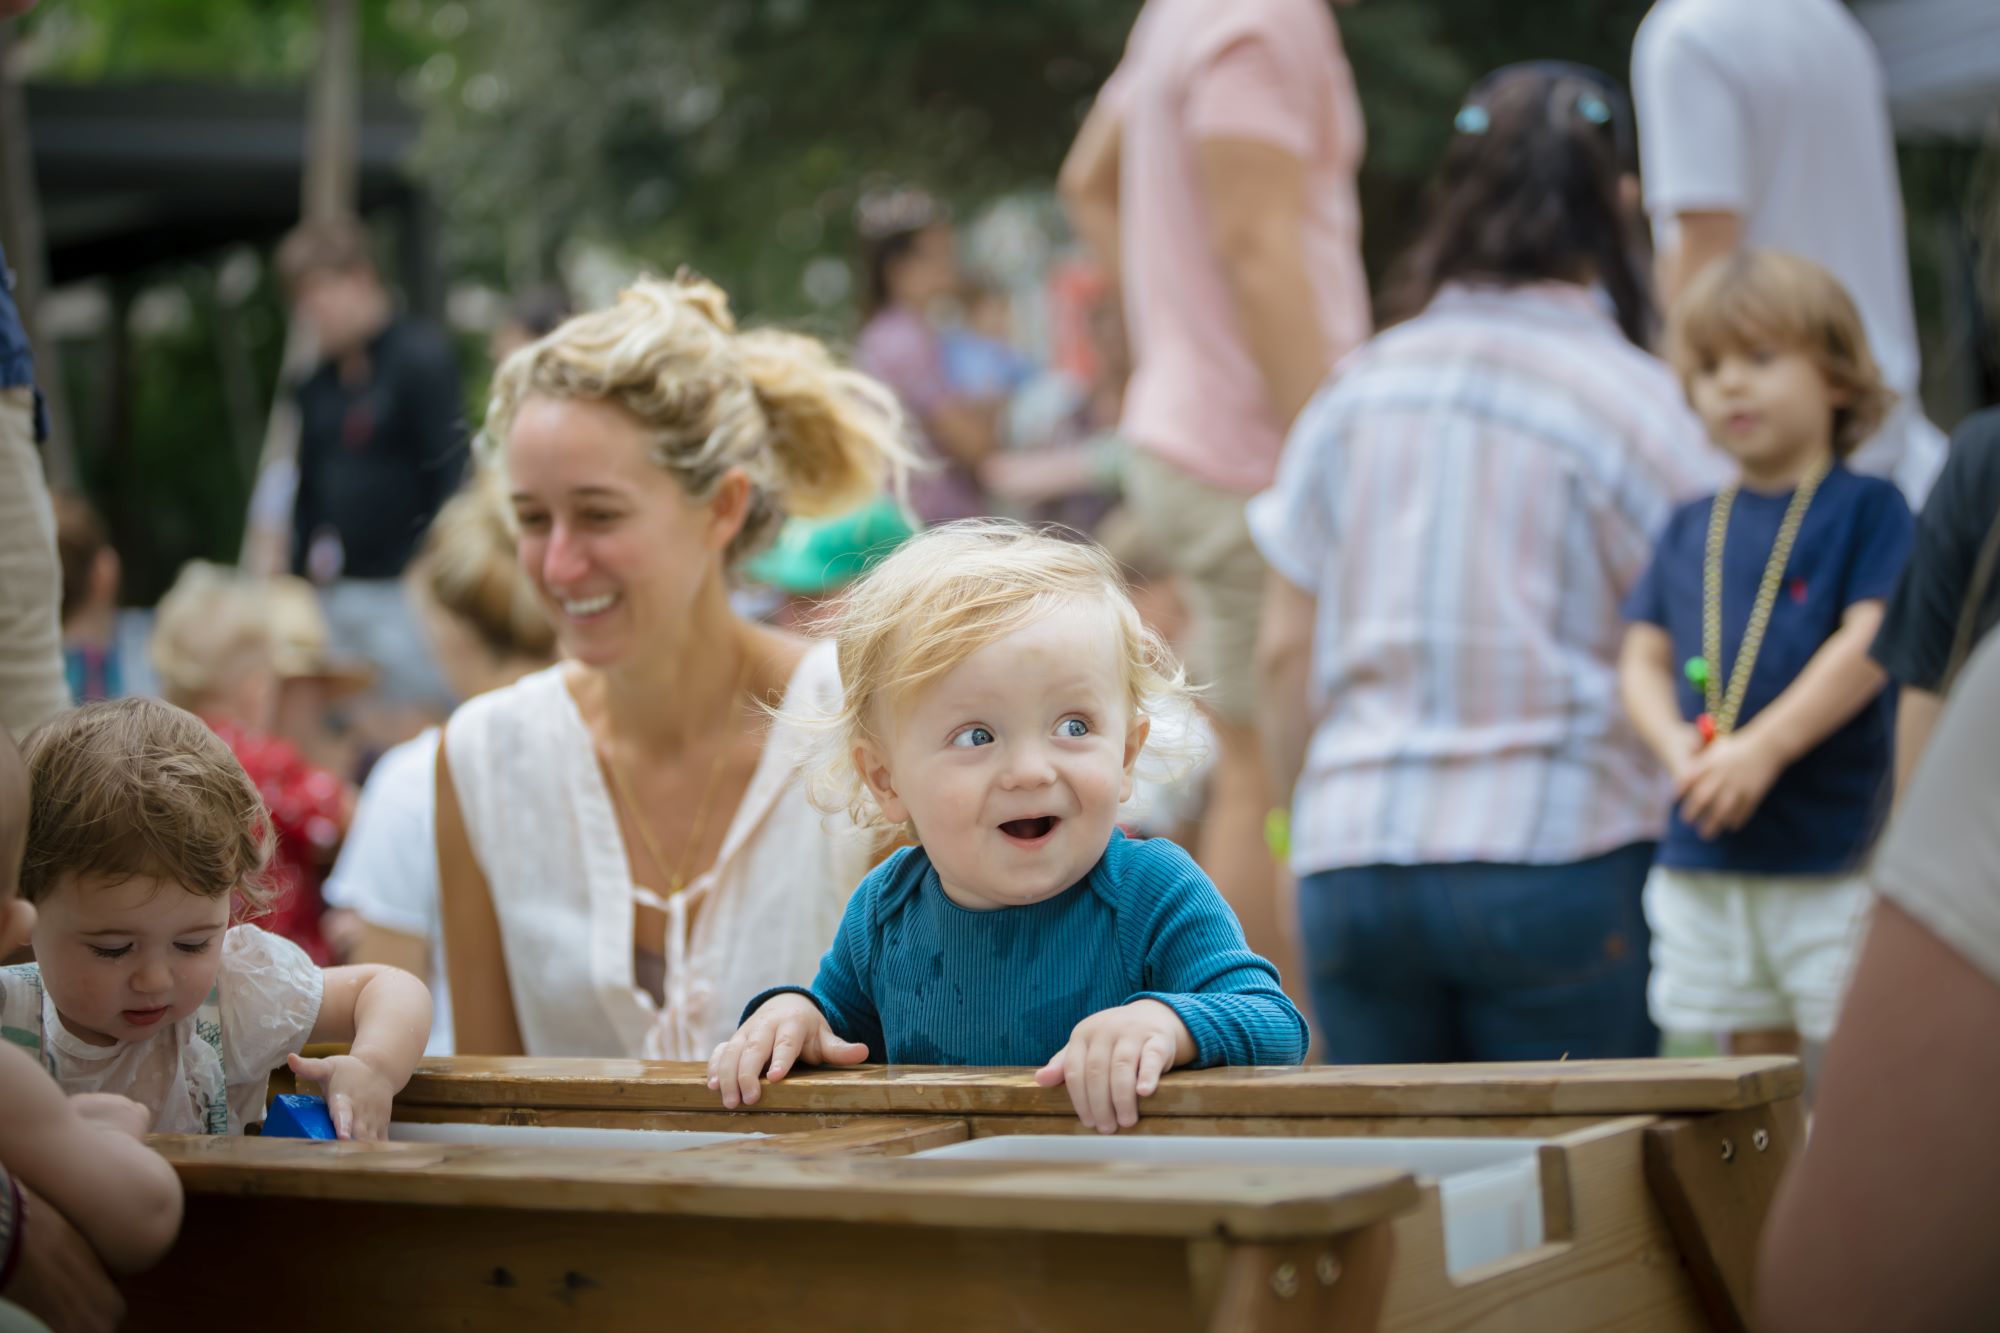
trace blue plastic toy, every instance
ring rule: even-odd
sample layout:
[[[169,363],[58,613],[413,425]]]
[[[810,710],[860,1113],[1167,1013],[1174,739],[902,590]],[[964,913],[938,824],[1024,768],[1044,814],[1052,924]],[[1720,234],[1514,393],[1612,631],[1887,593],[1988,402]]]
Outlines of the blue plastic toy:
[[[272,1098],[263,1123],[262,1136],[326,1140],[334,1140],[337,1136],[324,1099],[318,1097],[292,1094],[281,1094]]]

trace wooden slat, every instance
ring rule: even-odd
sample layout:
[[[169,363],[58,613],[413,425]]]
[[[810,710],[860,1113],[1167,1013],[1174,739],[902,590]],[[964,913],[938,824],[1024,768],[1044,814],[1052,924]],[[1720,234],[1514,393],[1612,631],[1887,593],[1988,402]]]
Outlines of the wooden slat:
[[[1751,1328],[1757,1247],[1784,1168],[1805,1143],[1802,1103],[1796,1098],[1770,1106],[1698,1119],[1668,1119],[1647,1130],[1645,1174],[1675,1235],[1692,1280],[1716,1329],[1744,1333]]]
[[[1415,1204],[1417,1187],[1407,1173],[1387,1168],[1250,1168],[1144,1163],[1062,1164],[634,1150],[519,1148],[407,1143],[338,1143],[200,1136],[156,1136],[151,1142],[175,1165],[189,1194],[280,1197],[491,1208],[902,1224],[1075,1233],[1269,1240],[1331,1235],[1387,1218]]]
[[[1229,1245],[1219,1257],[1207,1325],[1209,1333],[1330,1333],[1374,1333],[1380,1326],[1394,1251],[1394,1237],[1389,1223],[1348,1234],[1334,1242]]]
[[[968,1123],[963,1120],[919,1118],[870,1118],[841,1127],[815,1131],[774,1134],[699,1149],[683,1150],[679,1160],[706,1160],[709,1156],[887,1157],[897,1157],[965,1142],[970,1136]]]
[[[1585,1061],[1471,1065],[1242,1068],[1184,1071],[1170,1074],[1143,1107],[1145,1114],[1193,1116],[1536,1116],[1694,1113],[1741,1109],[1797,1095],[1804,1081],[1797,1061],[1786,1056],[1729,1059]],[[720,1099],[706,1087],[704,1067],[696,1063],[460,1057],[424,1062],[398,1104],[649,1110],[716,1111]],[[1029,1115],[1072,1116],[1073,1110],[1063,1090],[1036,1087],[1031,1070],[868,1066],[852,1069],[808,1071],[766,1088],[760,1107],[775,1111],[833,1114]]]
[[[1337,1136],[1546,1138],[1574,1132],[1613,1117],[1597,1115],[1561,1116],[1231,1116],[1201,1117],[1148,1114],[1124,1134],[1210,1135],[1224,1137],[1320,1137]],[[749,1129],[773,1136],[787,1136],[847,1126],[909,1123],[909,1116],[858,1116],[762,1110],[747,1120],[742,1113],[722,1111],[640,1111],[609,1108],[548,1108],[460,1105],[397,1105],[397,1120],[420,1123],[474,1123],[525,1126],[733,1132]],[[973,1138],[1012,1134],[1096,1134],[1074,1117],[982,1115],[958,1121],[970,1126]]]
[[[1709,1326],[1675,1251],[1674,1238],[1645,1187],[1642,1140],[1651,1118],[1632,1118],[1603,1124],[1566,1137],[1554,1146],[1563,1153],[1567,1205],[1544,1214],[1549,1244],[1452,1277],[1446,1272],[1440,1199],[1436,1186],[1423,1187],[1419,1207],[1393,1221],[1396,1247],[1382,1327],[1386,1333],[1701,1333]]]
[[[402,1333],[658,1333],[662,1330],[837,1331],[951,1333],[1097,1333],[1109,1329],[1203,1333],[1206,1320],[1188,1281],[1187,1241],[1133,1236],[1085,1236],[890,1225],[824,1226],[801,1222],[403,1206],[285,1199],[193,1196],[178,1246],[162,1265],[127,1284],[129,1333],[178,1333],[189,1328],[281,1327],[289,1333],[349,1333],[377,1328]]]

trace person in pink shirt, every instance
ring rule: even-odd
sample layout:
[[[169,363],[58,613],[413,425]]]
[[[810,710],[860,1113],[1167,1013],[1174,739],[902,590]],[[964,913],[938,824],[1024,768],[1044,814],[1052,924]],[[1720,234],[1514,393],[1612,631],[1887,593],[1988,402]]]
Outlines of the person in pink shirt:
[[[927,525],[990,514],[991,510],[979,472],[996,451],[999,399],[979,400],[956,391],[946,373],[943,342],[930,320],[934,306],[958,292],[962,281],[957,259],[954,230],[946,213],[923,192],[905,189],[864,200],[856,215],[864,246],[863,325],[854,348],[855,367],[890,386],[911,420],[919,451],[933,466],[912,474],[908,485],[911,507]]]
[[[1218,740],[1217,764],[1197,856],[1242,919],[1253,949],[1285,959],[1276,900],[1277,868],[1263,837],[1270,797],[1253,723],[1254,661],[1266,569],[1243,518],[1246,501],[1273,481],[1287,428],[1339,358],[1371,333],[1356,184],[1364,137],[1361,113],[1328,0],[1148,0],[1133,28],[1124,58],[1100,94],[1063,167],[1060,184],[1076,230],[1120,282],[1134,361],[1121,429],[1134,448],[1126,479],[1127,502],[1157,548],[1171,553],[1196,621],[1189,659],[1205,684]]]

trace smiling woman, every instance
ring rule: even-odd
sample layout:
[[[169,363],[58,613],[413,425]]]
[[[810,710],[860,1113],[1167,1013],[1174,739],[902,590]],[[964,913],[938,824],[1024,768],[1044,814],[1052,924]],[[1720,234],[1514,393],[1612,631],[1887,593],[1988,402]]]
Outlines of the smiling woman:
[[[871,500],[906,460],[894,398],[807,338],[766,329],[738,334],[718,288],[686,277],[637,284],[612,308],[579,316],[507,359],[496,378],[483,444],[517,528],[519,563],[551,616],[566,662],[466,704],[448,723],[439,763],[438,834],[441,907],[459,1051],[484,1054],[705,1057],[749,996],[812,963],[832,937],[844,903],[872,859],[871,835],[810,808],[795,773],[805,740],[769,713],[839,697],[832,649],[741,621],[728,605],[728,572],[771,537],[785,513],[834,514]]]

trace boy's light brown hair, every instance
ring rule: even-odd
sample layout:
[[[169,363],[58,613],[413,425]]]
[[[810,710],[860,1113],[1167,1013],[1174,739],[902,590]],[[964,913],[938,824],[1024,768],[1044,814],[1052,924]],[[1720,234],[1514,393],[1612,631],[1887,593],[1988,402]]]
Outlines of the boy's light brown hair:
[[[208,898],[236,894],[241,916],[266,907],[273,891],[266,878],[274,837],[260,794],[226,744],[194,715],[154,699],[134,698],[89,704],[65,713],[32,732],[22,748],[29,772],[29,819],[21,875],[21,895],[32,903],[50,896],[70,875],[119,880],[144,875],[177,882],[188,891]]]
[[[1841,283],[1823,267],[1803,257],[1776,250],[1751,248],[1710,264],[1692,281],[1669,315],[1668,356],[1687,391],[1696,375],[1730,353],[1769,348],[1802,352],[1813,360],[1830,387],[1844,394],[1846,401],[1834,410],[1832,449],[1836,458],[1845,458],[1876,432],[1895,400],[1872,355],[1858,309]]]

